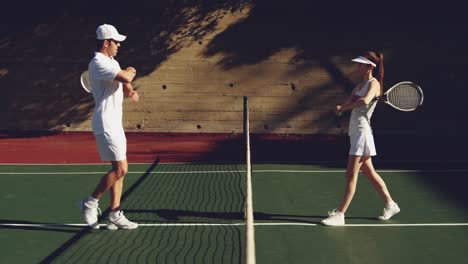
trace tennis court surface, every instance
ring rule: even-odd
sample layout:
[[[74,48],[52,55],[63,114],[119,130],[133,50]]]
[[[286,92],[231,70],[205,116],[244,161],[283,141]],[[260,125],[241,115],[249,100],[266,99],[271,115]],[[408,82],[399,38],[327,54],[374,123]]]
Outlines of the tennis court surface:
[[[246,168],[244,163],[162,163],[157,160],[152,163],[130,164],[123,197],[123,208],[127,216],[141,225],[139,229],[126,231],[91,230],[84,226],[77,203],[91,192],[98,178],[109,169],[107,164],[64,165],[31,165],[17,164],[0,166],[0,189],[1,197],[0,242],[1,246],[0,263],[244,263],[245,247],[245,226],[244,215]],[[252,178],[255,224],[256,263],[466,263],[466,247],[468,240],[468,196],[464,190],[467,182],[468,167],[462,162],[454,162],[446,165],[421,163],[420,168],[407,169],[392,163],[378,164],[379,172],[386,181],[395,199],[403,211],[389,221],[382,222],[375,219],[381,212],[383,204],[370,184],[361,176],[358,185],[358,190],[347,215],[347,225],[343,227],[326,227],[318,224],[339,202],[344,186],[344,170],[342,166],[324,162],[317,164],[252,164]],[[109,203],[107,195],[100,204],[104,214]]]

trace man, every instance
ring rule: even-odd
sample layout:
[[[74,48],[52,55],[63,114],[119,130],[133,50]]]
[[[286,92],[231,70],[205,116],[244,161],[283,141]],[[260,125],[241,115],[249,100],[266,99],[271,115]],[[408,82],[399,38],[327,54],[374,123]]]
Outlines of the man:
[[[95,107],[92,120],[92,126],[101,160],[111,162],[112,168],[108,173],[103,176],[93,193],[81,202],[81,209],[85,221],[91,228],[99,229],[98,218],[98,201],[106,191],[110,192],[111,201],[108,229],[112,230],[121,229],[137,229],[138,224],[130,221],[125,217],[120,207],[120,203],[123,187],[124,177],[129,169],[126,156],[126,139],[122,123],[122,109],[124,94],[134,102],[138,101],[139,97],[137,92],[133,90],[131,83],[136,74],[135,68],[131,67],[122,70],[119,64],[114,58],[117,54],[120,43],[125,40],[126,36],[119,34],[115,27],[104,23],[96,29],[98,43],[96,52],[88,67],[90,84],[95,102]]]

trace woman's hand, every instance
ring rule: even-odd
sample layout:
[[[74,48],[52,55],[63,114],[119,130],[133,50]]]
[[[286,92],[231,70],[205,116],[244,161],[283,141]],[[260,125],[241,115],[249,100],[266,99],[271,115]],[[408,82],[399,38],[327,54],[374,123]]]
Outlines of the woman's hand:
[[[342,106],[340,105],[336,105],[334,111],[334,113],[338,116],[342,116],[343,112],[340,110],[342,110]]]
[[[342,106],[340,105],[336,105],[334,110],[335,110],[336,113],[339,114],[337,113],[342,113],[341,109],[342,111]]]

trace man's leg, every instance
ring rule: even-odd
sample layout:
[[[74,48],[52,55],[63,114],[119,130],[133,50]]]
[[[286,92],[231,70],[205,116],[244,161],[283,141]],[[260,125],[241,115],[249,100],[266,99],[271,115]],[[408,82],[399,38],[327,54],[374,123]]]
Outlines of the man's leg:
[[[126,160],[122,161],[112,161],[112,170],[102,177],[101,181],[100,181],[92,195],[92,197],[98,200],[102,197],[105,192],[110,189],[115,185],[117,181],[121,180],[120,189],[120,193],[118,198],[118,202],[120,205],[120,199],[122,191],[123,183],[123,178],[126,174],[128,170],[128,165]],[[111,204],[112,202],[112,196],[113,198],[112,192],[113,192],[111,189]],[[110,207],[112,208],[113,203]]]
[[[124,177],[120,177],[110,188],[110,198],[111,206],[110,204],[111,211],[116,211],[120,210],[120,205],[123,188]],[[126,173],[124,174],[125,176],[128,171],[128,164],[126,160],[122,161],[117,161],[112,163],[114,170],[114,171],[118,171],[122,173]]]
[[[120,206],[121,199],[123,188],[124,177],[123,176],[115,181],[115,183],[110,188],[111,211],[109,215],[109,223],[107,227],[111,230],[124,229],[134,229],[138,227],[138,224],[130,221],[126,218],[121,209]],[[128,164],[126,160],[122,161],[113,162],[114,171],[118,171],[120,173],[124,172],[124,176],[128,172]]]
[[[92,195],[81,202],[81,208],[86,223],[91,227],[95,229],[99,228],[98,221],[98,215],[100,211],[99,207],[98,202],[106,191],[110,189],[111,191],[111,210],[118,210],[120,206],[120,200],[122,192],[123,184],[123,179],[128,169],[127,161],[125,160],[123,161],[112,161],[112,169],[106,174],[102,177],[100,181]]]

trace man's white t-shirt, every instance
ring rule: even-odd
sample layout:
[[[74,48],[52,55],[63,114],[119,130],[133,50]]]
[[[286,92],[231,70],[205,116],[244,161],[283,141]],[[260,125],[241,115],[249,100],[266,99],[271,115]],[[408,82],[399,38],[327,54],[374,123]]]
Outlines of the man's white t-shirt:
[[[111,57],[109,57],[99,52],[95,52],[95,57],[90,62],[88,66],[90,84],[95,102],[95,107],[92,120],[92,126],[94,134],[97,135],[107,133],[123,132],[122,119],[123,91],[121,83],[115,80],[116,76],[121,69],[119,63]]]

